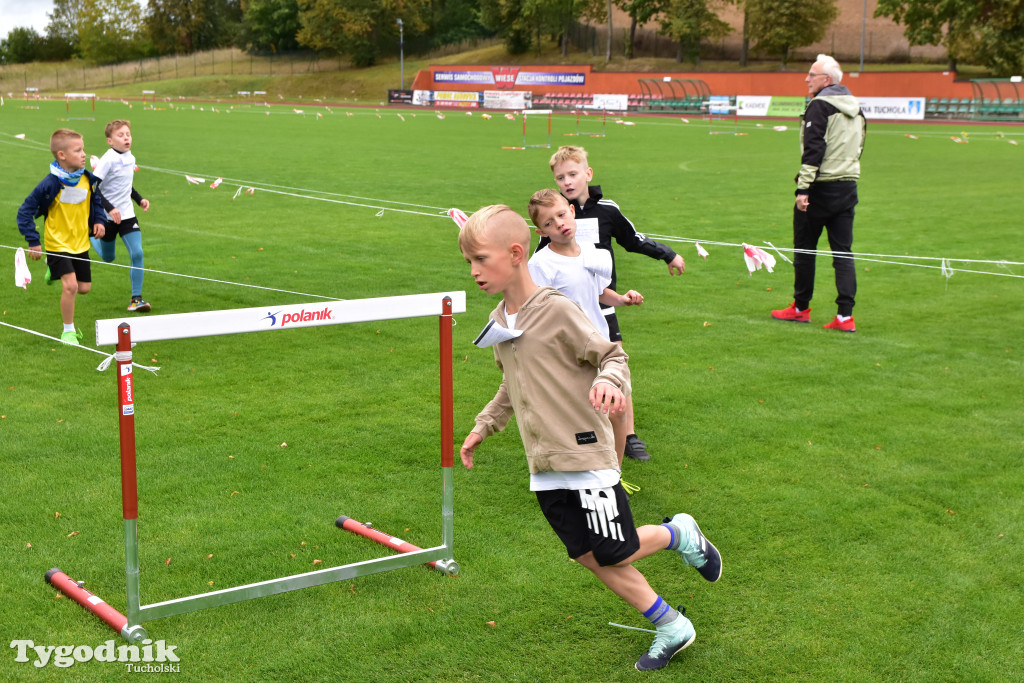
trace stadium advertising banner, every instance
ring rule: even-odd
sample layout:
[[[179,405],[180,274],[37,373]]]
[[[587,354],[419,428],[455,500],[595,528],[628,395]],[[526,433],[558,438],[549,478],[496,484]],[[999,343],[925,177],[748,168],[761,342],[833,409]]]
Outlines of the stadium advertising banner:
[[[433,94],[433,105],[439,107],[474,108],[479,108],[480,93],[476,92],[456,91],[435,91]]]
[[[772,96],[767,115],[770,117],[791,118],[799,118],[802,114],[806,106],[807,101],[805,97],[781,96]]]
[[[510,91],[488,90],[483,92],[483,107],[489,109],[500,109],[517,110],[532,108],[532,93],[528,91]]]
[[[413,90],[400,90],[388,89],[388,100],[389,104],[403,104],[407,105],[413,103]]]
[[[924,120],[925,98],[921,97],[900,98],[884,97],[865,97],[858,98],[862,112],[867,119],[910,120]]]
[[[772,96],[758,96],[745,95],[737,97],[737,103],[738,115],[747,117],[758,116],[784,118],[799,118],[805,107],[806,99],[802,97]]]
[[[561,72],[525,71],[518,67],[493,67],[488,71],[433,71],[433,80],[435,84],[443,85],[450,84],[492,86],[497,89],[511,90],[516,87],[543,86],[585,86],[587,75],[583,72]]]
[[[628,108],[628,95],[622,94],[594,94],[592,108],[609,111],[626,111]]]
[[[754,116],[767,116],[769,105],[771,101],[771,96],[759,96],[741,95],[736,98],[737,112],[739,116],[749,117]]]

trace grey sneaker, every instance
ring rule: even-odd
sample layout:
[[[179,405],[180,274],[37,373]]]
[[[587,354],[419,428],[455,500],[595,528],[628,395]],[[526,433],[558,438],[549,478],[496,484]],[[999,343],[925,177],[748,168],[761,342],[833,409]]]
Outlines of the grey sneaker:
[[[641,656],[635,664],[635,668],[639,671],[657,670],[667,666],[672,657],[693,643],[695,639],[695,630],[690,620],[683,615],[684,609],[680,607],[680,614],[673,622],[657,628],[654,641],[648,652]]]
[[[718,550],[702,533],[694,518],[690,514],[680,513],[669,519],[665,518],[664,522],[672,526],[680,536],[679,546],[676,550],[687,565],[695,568],[709,583],[718,581],[722,573],[722,559]]]
[[[646,450],[646,443],[634,434],[627,436],[624,453],[626,457],[640,461],[649,461],[650,455]]]

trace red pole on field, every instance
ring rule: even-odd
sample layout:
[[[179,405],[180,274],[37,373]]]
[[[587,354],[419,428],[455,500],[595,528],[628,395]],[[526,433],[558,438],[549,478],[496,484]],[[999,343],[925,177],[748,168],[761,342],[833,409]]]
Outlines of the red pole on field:
[[[342,529],[367,538],[401,553],[407,553],[422,550],[422,548],[391,535],[372,528],[350,517],[343,515],[336,520],[336,526]],[[433,569],[441,570],[436,567],[437,561],[433,561],[425,564]]]
[[[138,516],[137,476],[134,418],[134,391],[132,370],[130,329],[128,323],[122,323],[118,326],[117,359],[119,394],[119,419],[123,516],[124,520],[135,520]]]
[[[110,606],[97,596],[80,586],[58,568],[53,568],[46,573],[45,577],[47,582],[88,610],[92,612],[118,633],[122,633],[128,618]]]
[[[441,465],[445,468],[453,467],[454,457],[453,380],[452,339],[453,320],[452,315],[452,301],[450,297],[444,297],[442,304],[442,313],[439,324],[440,330],[440,396],[441,418]]]

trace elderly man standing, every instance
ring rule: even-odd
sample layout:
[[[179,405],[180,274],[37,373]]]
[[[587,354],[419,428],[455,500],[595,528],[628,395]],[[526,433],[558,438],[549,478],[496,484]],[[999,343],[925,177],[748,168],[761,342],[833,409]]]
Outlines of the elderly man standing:
[[[837,315],[824,328],[855,333],[856,328],[852,313],[856,295],[856,275],[852,252],[854,208],[858,202],[857,183],[860,173],[860,159],[866,135],[866,122],[857,100],[841,82],[843,74],[840,66],[833,57],[821,54],[805,78],[811,99],[802,116],[801,137],[802,160],[798,176],[794,212],[794,302],[788,308],[771,311],[774,319],[810,323],[810,303],[813,293],[815,273],[815,253],[822,230],[826,230],[832,252],[837,293]]]

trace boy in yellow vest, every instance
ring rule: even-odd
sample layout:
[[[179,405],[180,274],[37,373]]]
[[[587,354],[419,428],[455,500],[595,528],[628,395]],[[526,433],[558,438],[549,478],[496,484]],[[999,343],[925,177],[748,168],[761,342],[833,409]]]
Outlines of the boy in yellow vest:
[[[102,195],[97,191],[98,180],[85,168],[86,157],[82,135],[69,129],[59,129],[51,135],[50,148],[55,160],[50,164],[49,173],[26,198],[17,213],[18,228],[29,244],[28,256],[35,261],[43,255],[40,236],[34,220],[44,215],[44,236],[46,244],[47,284],[59,279],[62,286],[60,308],[64,327],[60,339],[66,344],[79,345],[83,335],[74,326],[75,299],[78,294],[87,294],[91,288],[89,252],[90,225],[96,238],[104,235]]]

